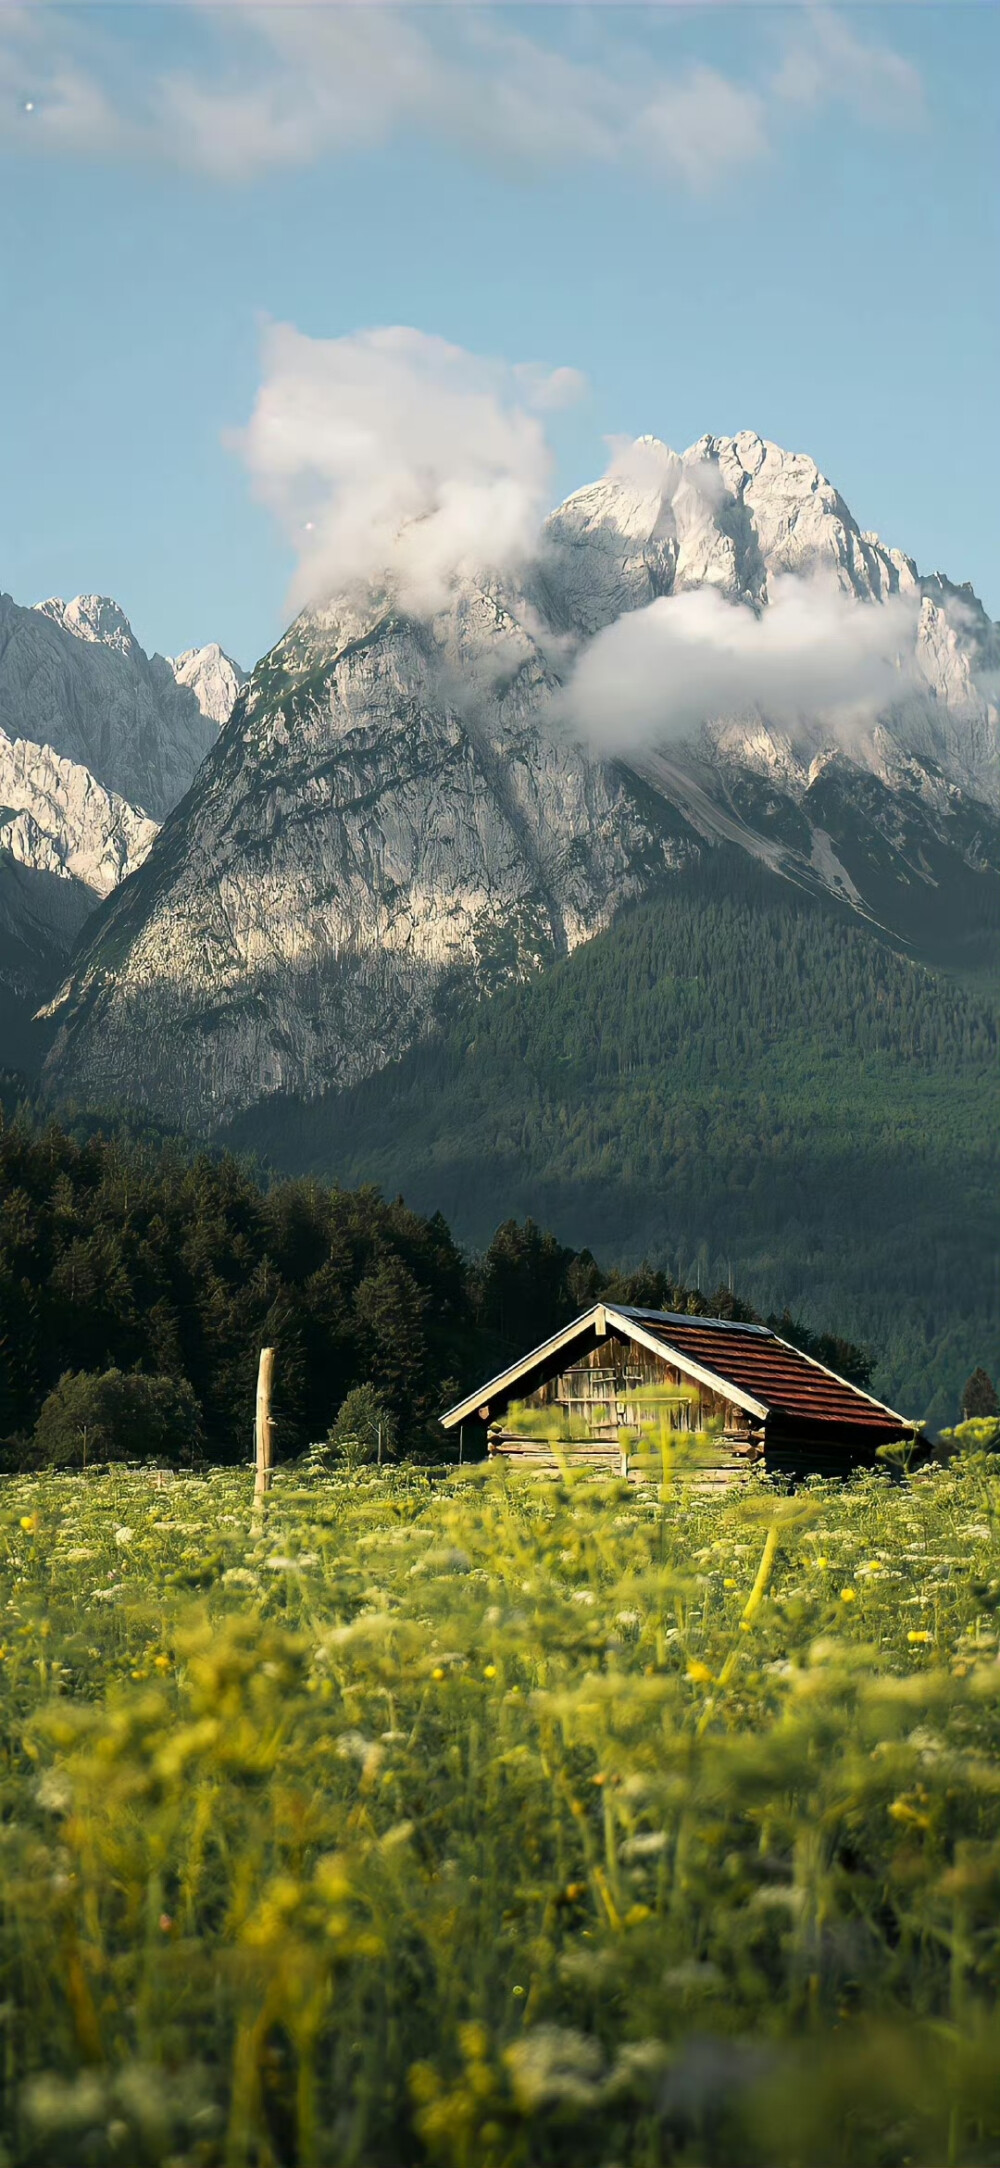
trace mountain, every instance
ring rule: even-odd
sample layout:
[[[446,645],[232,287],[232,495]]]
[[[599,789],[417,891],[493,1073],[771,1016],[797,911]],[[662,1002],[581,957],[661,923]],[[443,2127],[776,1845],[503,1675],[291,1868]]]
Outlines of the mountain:
[[[625,903],[733,844],[805,892],[828,896],[951,967],[988,970],[1000,921],[1000,765],[996,684],[1000,638],[973,595],[864,533],[814,463],[747,434],[701,440],[681,457],[648,438],[605,480],[572,496],[549,520],[536,561],[518,580],[464,573],[435,617],[418,620],[380,592],[340,598],[304,614],[254,672],[187,799],[168,821],[139,873],[105,906],[57,1003],[51,1082],[95,1101],[138,1101],[170,1120],[209,1125],[276,1091],[308,1096],[371,1075],[420,1037],[457,997],[516,981],[594,938]],[[882,707],[845,729],[818,714],[781,718],[756,700],[709,712],[682,731],[649,729],[603,753],[565,721],[566,686],[605,636],[709,596],[734,605],[726,624],[769,624],[789,584],[825,581],[867,636],[880,611],[906,650]]]
[[[109,598],[85,594],[68,603],[53,598],[28,609],[0,595],[0,726],[7,736],[41,744],[88,769],[98,782],[160,821],[185,791],[217,735],[218,718],[204,708],[197,688],[160,655],[146,656],[121,609]]]
[[[202,715],[220,727],[229,719],[240,692],[247,681],[247,675],[217,643],[210,643],[201,647],[187,650],[178,656],[164,658],[178,686],[193,691]]]
[[[145,655],[119,606],[108,598],[90,595],[23,608],[0,595],[0,922],[4,935],[0,966],[0,1019],[6,1058],[31,1059],[30,1013],[52,990],[90,913],[147,855],[162,816],[183,793],[239,692],[244,676],[215,644],[173,659]]]

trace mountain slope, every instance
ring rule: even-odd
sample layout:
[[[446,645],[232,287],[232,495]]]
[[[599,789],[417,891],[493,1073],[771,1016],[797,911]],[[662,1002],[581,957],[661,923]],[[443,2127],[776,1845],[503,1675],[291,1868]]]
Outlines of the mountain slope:
[[[721,849],[703,869],[620,916],[611,929],[533,981],[477,1004],[373,1079],[316,1101],[267,1101],[230,1127],[227,1141],[262,1151],[275,1166],[401,1189],[418,1210],[441,1209],[460,1238],[482,1245],[508,1213],[530,1213],[567,1239],[627,1265],[646,1257],[707,1288],[729,1278],[763,1311],[785,1308],[876,1347],[878,1391],[916,1415],[950,1420],[960,1385],[974,1363],[1000,1354],[996,1197],[1000,1162],[1000,1081],[997,1012],[897,952],[846,909],[806,898],[732,849]]]
[[[599,932],[629,899],[733,842],[805,891],[829,895],[958,966],[979,967],[1000,917],[1000,762],[993,685],[1000,645],[976,598],[864,534],[814,463],[747,434],[701,440],[681,457],[645,439],[613,474],[567,501],[550,519],[536,560],[519,582],[463,571],[438,617],[418,623],[382,593],[340,598],[303,616],[254,673],[187,801],[168,823],[137,878],[104,909],[57,1004],[52,1084],[96,1101],[130,1099],[174,1121],[209,1124],[275,1090],[311,1094],[373,1073],[424,1032],[458,991],[488,990],[550,963]],[[825,580],[869,631],[879,616],[908,644],[880,711],[855,716],[846,734],[823,713],[707,712],[685,733],[649,728],[615,750],[584,743],[567,712],[576,673],[604,632],[699,595],[723,598],[740,628],[766,620],[786,582]]]
[[[5,935],[0,963],[0,1008],[5,1058],[36,1062],[39,1036],[30,1029],[31,1013],[50,995],[89,914],[144,859],[159,825],[143,808],[164,813],[185,790],[239,692],[244,676],[216,644],[172,660],[144,655],[118,605],[103,596],[81,596],[69,603],[54,599],[27,610],[0,595],[0,912]]]
[[[635,781],[540,727],[539,710],[555,681],[532,631],[495,593],[476,587],[431,629],[381,606],[361,621],[343,612],[300,623],[260,667],[184,805],[166,825],[145,867],[111,905],[78,969],[71,1004],[61,1003],[56,1071],[93,1099],[138,1098],[168,1118],[199,1121],[225,1116],[264,1091],[353,1081],[417,1036],[457,973],[489,987],[552,960],[607,923],[615,906],[697,845],[682,819]]]
[[[157,832],[157,825],[119,795],[98,783],[88,768],[57,755],[51,747],[20,738],[12,741],[0,731],[0,851],[39,872],[75,879],[90,890],[93,902],[103,898],[143,861]]]

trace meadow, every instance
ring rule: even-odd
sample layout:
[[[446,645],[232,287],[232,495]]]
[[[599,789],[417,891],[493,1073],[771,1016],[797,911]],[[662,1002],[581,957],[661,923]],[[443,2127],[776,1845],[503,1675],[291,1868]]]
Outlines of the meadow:
[[[287,1469],[257,1512],[246,1472],[8,1476],[1,1482],[0,2159],[6,2168],[411,2168],[903,2168],[967,2168],[1000,2158],[1000,1660],[1000,1472],[985,1453],[892,1482],[884,1474],[783,1495],[766,1482],[723,1494],[671,1477],[645,1485],[469,1468],[439,1481],[414,1468],[320,1476]]]

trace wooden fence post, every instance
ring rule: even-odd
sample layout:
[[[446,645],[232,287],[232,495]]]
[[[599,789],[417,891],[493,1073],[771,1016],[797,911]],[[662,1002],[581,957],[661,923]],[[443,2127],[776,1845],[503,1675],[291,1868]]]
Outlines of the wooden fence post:
[[[257,1385],[255,1434],[256,1460],[254,1499],[258,1500],[271,1488],[272,1458],[272,1428],[270,1406],[275,1356],[274,1348],[263,1348],[260,1353]]]

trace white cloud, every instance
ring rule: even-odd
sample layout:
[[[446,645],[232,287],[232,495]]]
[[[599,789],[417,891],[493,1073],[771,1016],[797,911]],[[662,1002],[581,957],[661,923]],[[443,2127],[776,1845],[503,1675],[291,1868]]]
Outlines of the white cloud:
[[[704,722],[757,712],[793,733],[801,725],[818,724],[847,737],[903,697],[911,684],[916,603],[898,596],[883,604],[863,604],[843,593],[833,578],[783,576],[771,582],[769,604],[758,613],[706,587],[659,599],[603,629],[581,653],[560,704],[562,714],[593,746],[605,752],[622,752],[687,736]]]
[[[260,499],[278,516],[299,555],[292,606],[383,585],[407,607],[426,612],[442,606],[454,575],[463,567],[510,569],[532,554],[548,498],[552,464],[539,412],[580,387],[574,371],[515,370],[408,327],[379,328],[324,342],[278,324],[265,333],[263,379],[251,420],[236,442]]]
[[[203,41],[204,0],[187,10],[192,62],[164,73],[149,70],[144,43],[103,23],[99,34],[83,9],[28,6],[0,16],[0,140],[41,151],[157,159],[226,180],[242,180],[268,170],[313,163],[411,130],[480,159],[537,169],[580,162],[639,167],[698,191],[766,157],[780,118],[837,97],[873,121],[914,102],[920,89],[912,67],[886,47],[864,44],[831,9],[791,9],[795,21],[777,71],[762,66],[757,83],[740,82],[704,64],[665,70],[646,50],[603,29],[596,60],[563,50],[510,25],[502,10],[455,5],[431,10],[366,5],[236,5],[212,11],[212,38]]]
[[[735,84],[708,67],[696,67],[681,82],[659,86],[637,115],[633,135],[636,147],[654,164],[673,166],[692,189],[701,190],[728,168],[756,162],[769,151],[765,100],[758,92]]]

